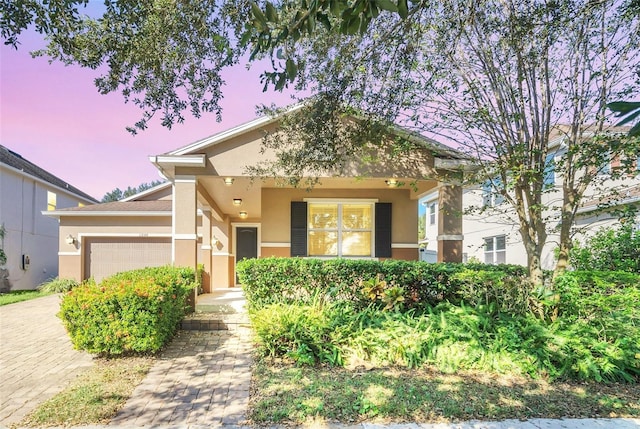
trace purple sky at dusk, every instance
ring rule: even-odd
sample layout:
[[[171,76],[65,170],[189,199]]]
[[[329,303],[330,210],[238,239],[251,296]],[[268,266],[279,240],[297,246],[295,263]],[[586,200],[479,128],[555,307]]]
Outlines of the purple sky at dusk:
[[[133,137],[125,128],[141,118],[141,111],[133,104],[125,104],[120,93],[100,95],[93,83],[99,72],[72,66],[66,67],[60,63],[49,64],[46,58],[32,59],[29,51],[42,47],[41,39],[34,35],[22,39],[18,50],[2,45],[0,49],[0,143],[37,165],[98,199],[116,187],[124,188],[159,179],[157,171],[149,161],[148,156],[164,153],[255,118],[255,107],[260,104],[288,105],[293,101],[288,95],[271,91],[263,94],[259,76],[264,68],[257,64],[247,71],[244,65],[237,66],[223,75],[227,83],[223,90],[223,122],[217,123],[213,114],[205,115],[198,120],[187,113],[185,123],[174,125],[170,131],[161,126],[158,120],[152,121],[148,129]]]

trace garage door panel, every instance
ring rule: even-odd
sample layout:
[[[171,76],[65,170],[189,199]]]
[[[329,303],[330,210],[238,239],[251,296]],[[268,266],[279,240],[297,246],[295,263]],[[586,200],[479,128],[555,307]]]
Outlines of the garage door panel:
[[[97,281],[116,273],[140,268],[166,265],[171,263],[171,242],[170,238],[98,238],[88,240],[86,245],[85,274],[86,278],[92,277]]]

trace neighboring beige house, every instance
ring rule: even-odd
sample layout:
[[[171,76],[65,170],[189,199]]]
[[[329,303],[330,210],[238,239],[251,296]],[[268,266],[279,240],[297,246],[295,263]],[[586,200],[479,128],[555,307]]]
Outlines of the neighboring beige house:
[[[5,229],[5,237],[1,244],[7,256],[6,264],[0,267],[0,291],[13,290],[34,289],[41,283],[58,275],[59,226],[56,219],[41,215],[42,211],[53,211],[70,207],[75,207],[97,203],[95,199],[27,160],[15,152],[0,144],[0,225]]]
[[[203,265],[205,274],[204,291],[236,285],[235,263],[243,258],[276,256],[368,258],[418,260],[417,227],[418,199],[438,188],[441,205],[457,213],[461,208],[461,187],[442,178],[455,177],[468,161],[459,153],[430,139],[413,135],[408,137],[420,147],[406,155],[393,155],[380,149],[376,156],[387,159],[382,164],[366,165],[356,160],[347,167],[348,173],[321,178],[321,183],[310,191],[280,185],[275,179],[254,180],[246,174],[246,168],[272,156],[261,152],[261,142],[265,132],[277,131],[278,118],[263,117],[165,154],[149,157],[168,182],[122,201],[55,211],[48,214],[60,219],[59,259],[61,277],[100,279],[112,273],[132,268],[170,263],[181,266]],[[444,218],[440,226],[440,260],[461,261],[461,218],[453,216]]]
[[[487,186],[478,185],[463,190],[463,205],[465,212],[463,219],[464,240],[463,245],[463,258],[465,262],[471,258],[488,263],[505,263],[527,266],[526,252],[519,233],[519,223],[514,210]],[[599,168],[599,185],[588,188],[574,225],[574,239],[582,242],[601,228],[618,225],[618,218],[609,211],[599,210],[599,203],[609,198],[616,192],[621,197],[617,200],[617,208],[626,205],[638,205],[640,201],[640,159],[635,160],[637,174],[623,179],[611,180],[610,171],[620,165],[620,160],[614,159]],[[543,195],[543,203],[551,208],[546,214],[549,227],[547,244],[543,250],[542,259],[543,269],[553,269],[555,265],[555,251],[560,237],[554,227],[559,223],[558,211],[553,209],[562,202],[562,178],[553,168],[554,162],[559,161],[564,149],[562,132],[557,132],[557,136],[550,141],[550,153],[547,159],[548,168],[545,181],[553,190]],[[429,194],[420,201],[426,206],[426,235],[422,245],[428,258],[434,258],[437,252],[437,228],[439,212],[438,207],[437,194]],[[470,214],[468,209],[486,207],[485,211],[479,214]],[[616,131],[626,131],[626,129],[616,129]]]

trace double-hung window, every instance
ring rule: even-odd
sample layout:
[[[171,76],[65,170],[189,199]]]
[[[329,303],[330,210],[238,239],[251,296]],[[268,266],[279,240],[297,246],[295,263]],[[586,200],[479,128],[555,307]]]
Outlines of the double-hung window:
[[[552,153],[547,155],[545,159],[544,174],[544,187],[548,189],[554,187],[555,183],[555,155]]]
[[[50,191],[47,191],[47,211],[52,211],[56,210],[57,201],[57,197],[55,193]]]
[[[504,235],[497,236],[484,238],[484,249],[485,263],[490,264],[495,264],[506,263],[506,236]]]
[[[428,208],[429,206],[429,225],[435,225],[437,220],[437,202],[431,202],[433,203],[429,203]]]
[[[373,219],[374,207],[374,202],[309,202],[308,207],[307,229],[308,237],[308,256],[366,257],[373,256],[373,235],[374,223]]]
[[[607,152],[604,157],[605,161],[599,166],[598,175],[607,175],[611,174],[612,161],[611,152]]]
[[[483,206],[488,207],[494,207],[499,205],[504,202],[504,196],[500,192],[503,187],[501,178],[496,177],[491,180],[485,181],[482,186],[483,202]]]

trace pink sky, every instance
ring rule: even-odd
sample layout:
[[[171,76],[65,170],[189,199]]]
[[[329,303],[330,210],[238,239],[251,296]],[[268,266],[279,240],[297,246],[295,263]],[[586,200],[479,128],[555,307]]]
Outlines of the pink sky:
[[[100,95],[92,82],[98,72],[77,67],[66,67],[59,63],[49,64],[46,58],[31,59],[29,51],[43,45],[35,36],[23,39],[18,51],[3,45],[0,49],[0,143],[44,169],[100,200],[104,194],[118,187],[122,189],[159,179],[157,171],[148,160],[148,156],[166,152],[255,118],[255,107],[260,104],[286,105],[292,102],[288,95],[271,91],[264,93],[258,77],[263,70],[259,64],[248,71],[243,64],[224,74],[227,84],[223,90],[223,122],[217,123],[212,113],[196,120],[187,113],[185,122],[174,126],[170,131],[162,127],[157,120],[151,123],[148,129],[134,137],[124,129],[141,118],[141,111],[132,104],[125,104],[120,94]]]

